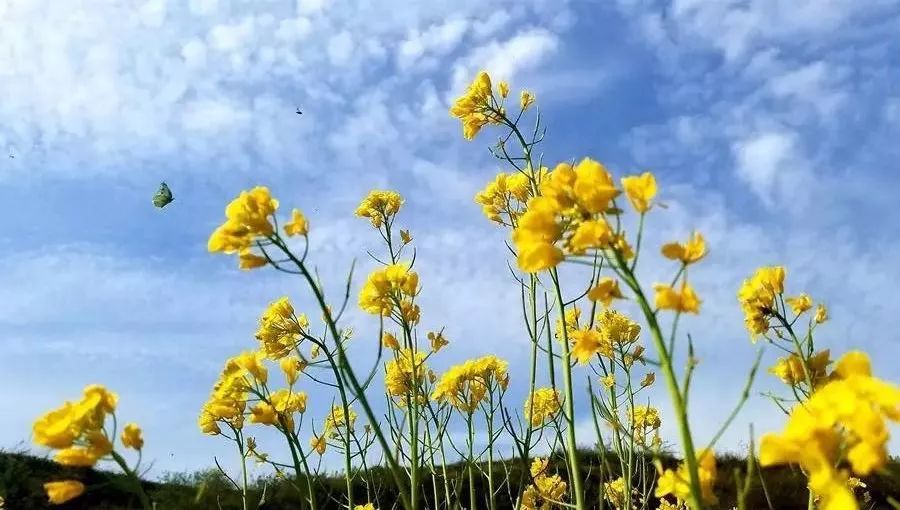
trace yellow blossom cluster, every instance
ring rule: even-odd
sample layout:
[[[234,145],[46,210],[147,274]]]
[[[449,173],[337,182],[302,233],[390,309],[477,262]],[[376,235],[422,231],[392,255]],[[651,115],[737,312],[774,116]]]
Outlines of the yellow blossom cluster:
[[[505,173],[501,172],[479,192],[475,195],[475,201],[482,206],[483,213],[490,220],[506,226],[514,226],[522,210],[530,195],[530,176],[524,172]]]
[[[561,398],[559,392],[553,388],[548,387],[535,389],[525,402],[524,410],[526,419],[528,419],[532,427],[538,427],[552,419],[559,413],[561,406]]]
[[[420,315],[418,306],[411,301],[418,291],[418,275],[405,264],[390,264],[374,271],[369,275],[360,292],[358,302],[360,307],[366,312],[385,316],[389,316],[395,312],[399,314],[399,318],[411,324],[417,323]]]
[[[51,504],[61,504],[78,497],[85,492],[85,487],[83,483],[75,480],[63,480],[65,481],[46,482],[43,486]]]
[[[507,371],[508,363],[492,355],[466,361],[462,364],[451,367],[439,380],[432,394],[432,399],[441,402],[446,402],[460,410],[469,413],[473,412],[496,384],[504,391],[508,385],[509,379]]]
[[[252,381],[263,385],[267,380],[268,371],[263,362],[263,354],[259,352],[245,351],[239,355],[228,359],[223,370],[214,385],[210,397],[203,406],[198,420],[198,424],[202,432],[209,435],[216,435],[222,433],[218,423],[223,423],[235,429],[242,429],[244,421],[244,414]]]
[[[450,109],[450,115],[461,120],[463,127],[463,134],[466,140],[473,140],[484,125],[491,124],[499,124],[502,120],[502,109],[494,98],[493,93],[491,79],[487,72],[481,71],[470,85],[464,94],[457,99]],[[504,84],[500,87],[508,92],[508,86]],[[506,94],[501,89],[501,94],[504,98]],[[523,95],[523,106],[526,100]]]
[[[626,350],[628,346],[636,342],[640,333],[640,326],[623,314],[615,310],[607,309],[600,312],[597,316],[595,328],[585,328],[572,331],[568,337],[572,346],[572,355],[582,364],[588,364],[594,356],[598,354],[609,358],[613,357],[615,353]]]
[[[369,219],[374,228],[380,228],[383,224],[390,223],[392,217],[398,213],[404,201],[400,194],[394,191],[384,190],[373,190],[366,196],[358,206],[355,212],[356,216]]]
[[[667,495],[673,495],[679,505],[690,499],[690,477],[686,463],[682,462],[676,470],[666,469],[660,472],[655,493],[656,497],[661,498]],[[717,467],[714,452],[708,449],[704,449],[697,453],[698,471],[701,493],[702,498],[705,504],[712,505],[717,503],[718,499],[713,491],[713,486],[717,476]]]
[[[67,466],[92,467],[100,461],[115,456],[113,443],[105,427],[106,417],[111,414],[115,423],[114,415],[118,400],[117,395],[99,384],[85,386],[81,400],[65,402],[61,407],[50,411],[39,417],[33,424],[33,439],[37,444],[58,450],[53,458],[57,463]],[[85,490],[83,483],[75,480],[48,481],[43,486],[51,504],[60,504],[80,496]],[[142,429],[136,423],[128,423],[123,428],[120,439],[124,447],[140,451],[144,444]]]
[[[517,227],[513,230],[512,239],[518,254],[517,261],[520,269],[527,272],[535,272],[554,267],[562,261],[565,255],[563,246],[569,254],[581,255],[589,249],[618,248],[625,240],[616,235],[606,219],[605,213],[610,209],[613,199],[622,192],[616,188],[611,175],[602,164],[589,158],[585,158],[574,166],[568,163],[560,163],[541,180],[538,189],[538,195],[529,199],[524,213],[520,216]],[[623,255],[630,253],[630,248],[620,250]]]
[[[260,238],[267,238],[275,233],[274,226],[270,220],[279,206],[279,202],[271,196],[267,187],[258,186],[248,191],[244,191],[226,207],[226,221],[215,230],[208,240],[208,250],[213,253],[218,252],[229,254],[239,253],[239,264],[242,269],[249,269],[265,265],[267,259],[251,252],[254,242]]]
[[[638,444],[645,444],[647,432],[655,431],[658,438],[658,431],[661,426],[661,418],[658,409],[647,405],[640,405],[634,407],[632,411],[631,424],[635,441]]]
[[[603,498],[607,501],[616,509],[621,509],[625,507],[627,487],[624,478],[620,476],[616,479],[603,484]]]
[[[846,459],[852,472],[863,477],[885,466],[887,459],[887,443],[889,436],[886,421],[900,422],[900,388],[873,376],[869,359],[863,352],[853,351],[844,355],[836,364],[832,380],[816,390],[808,401],[798,405],[793,409],[783,432],[763,435],[760,445],[760,465],[765,466],[784,464],[799,464],[808,476],[810,489],[822,499],[822,509],[856,509],[857,505],[848,483],[848,472],[836,467],[840,459]]]
[[[784,292],[785,269],[780,266],[759,268],[751,278],[745,280],[738,292],[738,298],[745,316],[745,325],[754,340],[759,335],[765,334],[769,329],[769,320],[777,310],[776,305],[776,298]]]
[[[522,495],[521,508],[525,510],[550,510],[558,505],[554,502],[564,502],[567,491],[567,483],[558,475],[549,475],[548,458],[538,458],[533,460],[530,469],[532,483],[527,486]]]
[[[250,422],[267,425],[272,425],[290,431],[294,429],[293,414],[306,412],[307,396],[306,392],[296,392],[286,388],[282,388],[272,393],[268,397],[257,402],[255,406],[251,409]]]
[[[353,428],[358,415],[353,409],[348,407],[348,413],[346,413],[342,405],[334,405],[325,420],[323,436],[332,438],[338,435],[340,431],[348,427]]]
[[[807,365],[805,368],[803,360],[795,353],[779,359],[768,371],[790,386],[795,386],[807,382],[807,369],[809,372],[809,378],[812,382],[813,388],[816,388],[828,380],[827,367],[831,362],[830,357],[830,350],[826,349],[815,354],[807,360]]]
[[[597,282],[595,286],[588,291],[587,298],[592,301],[599,301],[605,307],[609,307],[614,299],[623,299],[624,297],[621,291],[618,280],[610,277],[602,277]]]
[[[300,335],[308,329],[309,325],[308,318],[302,314],[297,316],[292,305],[287,297],[282,297],[270,303],[270,304],[260,317],[257,331],[255,335],[261,346],[262,351],[270,360],[278,360],[290,354],[300,340]]]
[[[69,466],[92,466],[112,452],[113,446],[103,427],[107,415],[114,413],[118,398],[116,394],[99,385],[89,385],[84,390],[82,399],[77,402],[66,402],[60,407],[45,414],[36,420],[33,426],[33,437],[37,444],[59,450],[54,457],[55,462]]]
[[[396,398],[399,406],[406,407],[409,402],[409,397],[414,396],[419,403],[424,403],[426,397],[421,389],[426,376],[432,372],[424,365],[426,356],[423,352],[410,349],[397,350],[394,358],[387,362],[385,368],[385,386],[388,396]]]

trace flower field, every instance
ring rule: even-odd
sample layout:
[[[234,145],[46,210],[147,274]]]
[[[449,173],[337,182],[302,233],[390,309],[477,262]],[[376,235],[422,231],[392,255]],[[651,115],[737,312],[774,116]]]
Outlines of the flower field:
[[[590,154],[573,161],[543,162],[541,146],[553,137],[543,125],[536,96],[525,89],[517,94],[482,71],[450,108],[468,142],[495,133],[491,152],[506,169],[487,181],[472,204],[508,236],[510,279],[522,299],[504,305],[521,312],[521,333],[531,341],[527,378],[514,381],[506,361],[488,352],[440,373],[429,367],[454,345],[441,328],[425,328],[440,311],[421,308],[417,298],[426,286],[416,268],[433,262],[416,258],[416,235],[404,226],[404,196],[395,190],[372,190],[353,212],[381,242],[381,251],[369,254],[379,266],[365,277],[358,295],[350,292],[356,274],[348,274],[343,295],[329,296],[315,269],[316,246],[307,235],[316,227],[295,204],[280,204],[277,191],[261,185],[237,193],[207,243],[211,254],[236,257],[237,271],[279,271],[318,307],[300,311],[288,295],[261,304],[256,338],[223,364],[197,417],[198,433],[233,445],[232,459],[214,459],[219,472],[154,485],[141,481],[144,441],[142,427],[116,412],[120,396],[111,388],[93,384],[34,421],[33,442],[52,451],[62,477],[43,466],[45,501],[73,508],[109,488],[92,468],[103,462],[118,469],[113,478],[123,507],[190,508],[219,508],[398,509],[715,509],[798,508],[836,510],[900,507],[897,466],[888,456],[889,427],[900,420],[900,387],[873,373],[867,352],[836,352],[818,341],[820,330],[829,326],[827,305],[791,285],[790,274],[803,268],[759,267],[734,292],[734,306],[742,309],[748,340],[759,346],[759,356],[745,365],[746,385],[711,441],[700,442],[691,431],[689,402],[700,355],[683,326],[703,311],[703,297],[691,283],[702,270],[708,247],[702,232],[655,247],[643,241],[656,216],[667,214],[657,189],[666,185],[649,172],[615,176]],[[783,382],[781,395],[770,395],[774,412],[783,412],[783,426],[775,431],[747,431],[749,447],[742,458],[717,453],[718,442],[750,397],[755,381],[770,376]],[[357,338],[343,322],[350,307],[359,307],[378,328],[378,338]],[[640,262],[652,257],[665,259],[671,269],[668,279],[646,284]],[[646,395],[653,386],[663,386],[671,413],[665,415]],[[358,342],[378,342],[375,360],[351,356]],[[323,473],[320,462],[326,451],[341,457],[338,474]],[[592,438],[576,427],[576,409],[589,409]],[[260,482],[247,473],[249,464],[267,465],[274,477]],[[525,401],[514,401],[506,394],[511,385],[528,389]],[[781,356],[772,367],[759,366],[764,349]],[[307,418],[309,409],[329,407],[321,424]],[[264,428],[280,439],[263,445],[256,439]],[[661,423],[675,424],[676,437],[662,437]],[[630,316],[618,308],[627,301],[640,313]],[[577,447],[587,441],[598,446],[589,452]]]

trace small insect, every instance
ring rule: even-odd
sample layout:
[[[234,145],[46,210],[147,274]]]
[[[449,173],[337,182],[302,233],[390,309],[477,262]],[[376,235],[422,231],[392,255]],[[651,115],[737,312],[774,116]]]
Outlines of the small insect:
[[[302,115],[303,112],[298,108],[297,107],[296,112],[298,115]]]
[[[154,205],[158,208],[163,208],[174,200],[173,196],[171,191],[165,182],[162,182],[158,190],[154,195],[152,200]]]

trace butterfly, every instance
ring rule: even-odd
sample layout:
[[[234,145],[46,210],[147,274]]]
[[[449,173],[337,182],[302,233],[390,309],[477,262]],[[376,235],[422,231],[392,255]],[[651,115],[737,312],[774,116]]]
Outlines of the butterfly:
[[[152,200],[154,205],[158,208],[163,208],[174,200],[173,196],[171,191],[165,182],[162,182],[158,190],[154,195]]]

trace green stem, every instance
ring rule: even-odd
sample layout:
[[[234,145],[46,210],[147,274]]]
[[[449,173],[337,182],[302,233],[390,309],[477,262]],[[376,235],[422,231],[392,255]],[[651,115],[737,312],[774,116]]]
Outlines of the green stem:
[[[473,418],[471,411],[468,415],[467,425],[468,427],[468,463],[469,497],[470,506],[469,510],[476,510],[476,496],[474,470],[474,441]]]
[[[135,472],[129,468],[124,458],[120,454],[113,450],[111,451],[111,455],[116,463],[121,468],[132,483],[135,489],[134,491],[140,500],[144,510],[153,510],[153,506],[143,488],[141,481]]]
[[[550,272],[554,285],[563,325],[561,329],[563,337],[562,342],[563,347],[562,363],[565,398],[564,414],[567,422],[566,439],[566,444],[569,467],[569,473],[573,488],[576,510],[585,510],[584,496],[577,452],[575,432],[574,402],[570,356],[570,349],[567,330],[565,322],[565,307],[557,273],[554,267]]]
[[[684,461],[689,473],[691,493],[689,499],[689,506],[695,510],[703,510],[702,494],[699,481],[699,470],[686,408],[673,367],[671,354],[667,348],[655,313],[650,306],[633,272],[628,269],[619,256],[619,267],[624,269],[623,273],[636,297],[648,324],[655,347],[660,356],[660,364],[673,407],[685,456]]]

